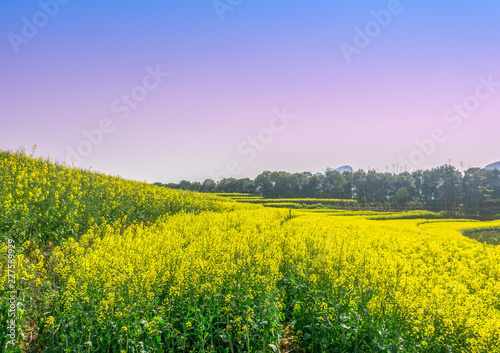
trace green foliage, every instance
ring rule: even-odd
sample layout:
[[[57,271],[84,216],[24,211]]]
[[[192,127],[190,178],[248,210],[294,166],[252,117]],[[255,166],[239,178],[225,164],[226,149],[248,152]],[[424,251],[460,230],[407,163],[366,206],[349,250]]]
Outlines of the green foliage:
[[[387,214],[380,216],[371,217],[371,219],[378,220],[403,219],[441,219],[446,218],[446,212],[439,212],[439,213],[427,211],[415,210],[417,211],[400,212],[396,212]]]
[[[480,228],[478,229],[473,229],[462,232],[462,234],[472,239],[474,239],[482,243],[485,243],[493,245],[500,245],[500,228]]]
[[[242,201],[256,201],[259,196],[268,199],[289,199],[304,198],[358,200],[357,209],[364,209],[389,211],[393,210],[402,211],[423,209],[436,212],[443,211],[454,217],[459,217],[490,219],[499,218],[500,204],[494,201],[500,199],[500,171],[471,168],[462,173],[450,165],[444,165],[430,170],[398,173],[380,173],[373,170],[340,173],[329,168],[323,173],[289,173],[282,171],[276,172],[264,171],[253,180],[228,178],[218,182],[208,179],[204,183],[212,187],[200,187],[199,183],[182,182],[178,184],[167,184],[167,186],[180,189],[209,192],[227,192]],[[345,204],[338,207],[349,208],[352,204]]]

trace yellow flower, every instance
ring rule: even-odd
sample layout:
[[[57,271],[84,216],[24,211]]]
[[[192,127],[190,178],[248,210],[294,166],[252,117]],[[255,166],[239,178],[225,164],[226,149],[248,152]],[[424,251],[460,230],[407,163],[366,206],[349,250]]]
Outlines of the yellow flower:
[[[45,322],[48,327],[53,327],[54,325],[55,320],[53,316],[49,316],[49,318],[48,316]]]

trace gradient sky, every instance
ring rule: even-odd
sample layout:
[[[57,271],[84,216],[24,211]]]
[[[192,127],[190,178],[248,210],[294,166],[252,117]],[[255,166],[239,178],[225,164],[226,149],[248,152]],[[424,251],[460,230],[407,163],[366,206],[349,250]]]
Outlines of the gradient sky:
[[[234,177],[254,177],[264,170],[308,171],[317,172],[347,164],[354,168],[388,170],[413,158],[406,168],[431,168],[451,161],[454,166],[484,166],[500,159],[500,85],[480,88],[482,97],[489,92],[489,97],[478,101],[476,90],[482,78],[500,82],[500,4],[499,0],[477,1],[455,1],[402,0],[386,26],[375,26],[373,11],[379,13],[395,6],[395,1],[261,0],[226,1],[218,2],[233,8],[219,17],[212,0],[93,1],[61,0],[55,8],[55,0],[9,0],[0,2],[0,149],[14,149],[39,145],[36,153],[60,161],[76,162],[68,151],[81,149],[77,165],[132,179],[175,183],[183,179],[202,181],[229,169]],[[122,96],[134,91],[148,94],[123,120],[116,107],[123,107]],[[355,45],[356,26],[366,34],[367,25],[372,37],[347,61],[340,45]],[[284,109],[296,117],[280,131],[269,135],[269,127],[274,121],[275,111]],[[140,89],[149,70],[158,68],[170,74],[148,92]],[[458,124],[456,114],[444,119],[445,112],[465,102],[469,104],[468,118]],[[239,153],[239,147],[252,148],[248,139],[260,135],[267,143],[253,155]],[[423,145],[428,153],[421,152],[416,142],[430,139],[435,128],[447,136],[444,142]],[[113,125],[113,131],[91,141],[83,132],[92,132],[106,122]]]

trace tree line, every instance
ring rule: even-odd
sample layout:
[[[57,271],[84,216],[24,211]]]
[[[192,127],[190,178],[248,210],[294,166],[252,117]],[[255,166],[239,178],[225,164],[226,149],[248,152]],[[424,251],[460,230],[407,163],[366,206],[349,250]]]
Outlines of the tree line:
[[[191,182],[184,180],[179,183],[157,184],[175,189],[212,193],[247,193],[260,195],[266,198],[319,198],[356,199],[359,204],[368,208],[403,209],[424,209],[434,211],[445,211],[456,214],[479,215],[485,208],[492,205],[500,206],[495,200],[500,199],[500,171],[477,168],[471,168],[462,173],[451,165],[444,165],[433,169],[399,173],[383,173],[372,170],[366,172],[362,170],[341,173],[329,168],[323,173],[314,173],[308,172],[296,173],[264,171],[254,179],[246,178],[228,178],[217,181],[210,179],[200,182]]]

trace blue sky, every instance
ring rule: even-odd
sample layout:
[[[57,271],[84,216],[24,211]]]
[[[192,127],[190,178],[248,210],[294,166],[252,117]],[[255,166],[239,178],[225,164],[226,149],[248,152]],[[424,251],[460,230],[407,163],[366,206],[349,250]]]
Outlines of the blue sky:
[[[356,168],[392,169],[395,164],[411,169],[434,167],[450,161],[457,166],[483,166],[499,159],[500,88],[494,86],[490,93],[484,81],[500,82],[500,4],[496,1],[329,1],[240,1],[221,1],[233,9],[219,16],[212,1],[119,1],[22,1],[8,1],[0,3],[0,50],[1,60],[0,148],[13,149],[38,145],[38,154],[134,179],[153,181],[201,180],[214,176],[254,177],[263,170],[312,171],[349,164]],[[274,131],[276,114],[285,110],[294,117]],[[444,114],[466,104],[465,118]],[[368,40],[366,47],[356,46],[357,27]],[[131,108],[123,120],[112,106]],[[28,39],[22,26],[34,26],[35,34]],[[357,52],[346,57],[341,45],[354,47]],[[150,71],[165,73],[160,82],[154,81]],[[374,16],[384,17],[389,10],[390,18],[384,26]],[[251,161],[241,150],[255,149]],[[436,128],[447,138],[432,139]],[[133,95],[141,101],[127,101],[124,97]],[[101,130],[107,123],[111,124],[108,133]],[[475,97],[478,86],[483,98]]]

